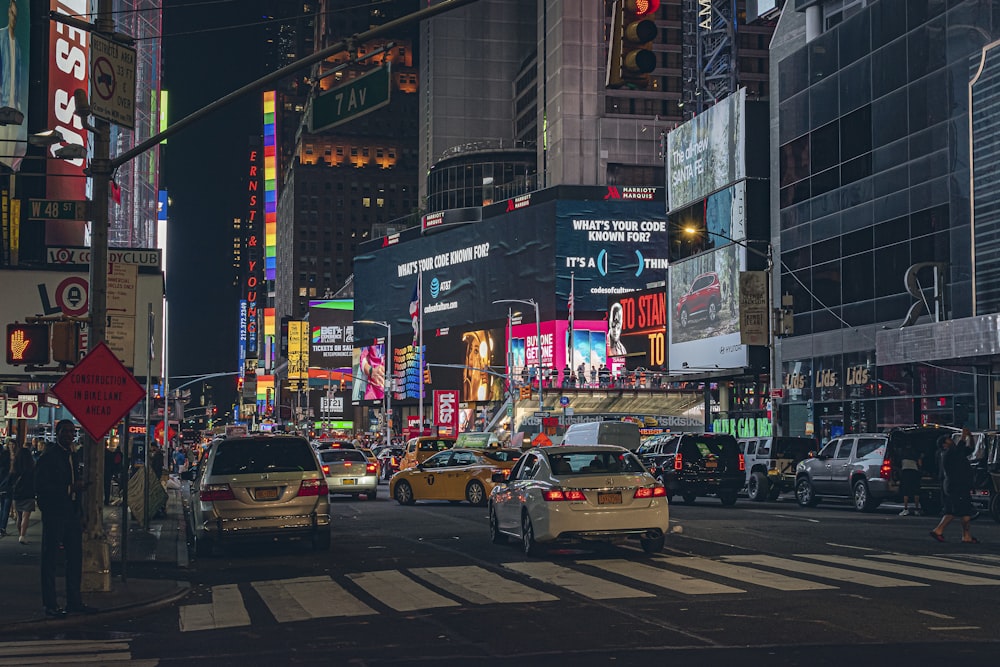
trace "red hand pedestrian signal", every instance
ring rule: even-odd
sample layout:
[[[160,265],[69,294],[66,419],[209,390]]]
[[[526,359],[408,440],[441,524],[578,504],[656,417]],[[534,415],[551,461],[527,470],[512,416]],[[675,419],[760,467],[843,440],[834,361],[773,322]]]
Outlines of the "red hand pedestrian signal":
[[[6,339],[7,346],[6,359],[8,365],[44,365],[49,363],[49,325],[45,322],[35,324],[7,324]]]

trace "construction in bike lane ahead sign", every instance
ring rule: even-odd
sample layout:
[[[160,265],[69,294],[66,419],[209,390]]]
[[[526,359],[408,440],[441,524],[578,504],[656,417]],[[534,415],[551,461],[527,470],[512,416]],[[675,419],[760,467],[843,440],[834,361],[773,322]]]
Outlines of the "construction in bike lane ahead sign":
[[[91,32],[91,79],[92,93],[90,101],[93,114],[108,121],[131,129],[135,129],[136,67],[136,50]]]
[[[83,429],[96,441],[100,441],[130,410],[146,394],[143,388],[105,343],[101,342],[52,388],[52,392],[78,421]]]

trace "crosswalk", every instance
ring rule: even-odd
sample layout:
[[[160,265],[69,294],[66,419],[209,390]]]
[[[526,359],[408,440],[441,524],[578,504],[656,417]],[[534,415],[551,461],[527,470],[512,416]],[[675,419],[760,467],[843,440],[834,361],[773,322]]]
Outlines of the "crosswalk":
[[[52,640],[0,642],[0,666],[15,665],[20,666],[65,664],[88,665],[128,665],[136,667],[155,667],[159,661],[155,659],[143,660],[133,659],[130,648],[130,643],[128,639],[100,640]]]
[[[563,561],[538,560],[502,563],[497,571],[476,565],[413,568],[357,572],[340,575],[280,579],[210,587],[211,601],[179,607],[179,627],[182,632],[249,626],[252,621],[246,598],[255,595],[267,609],[274,622],[285,623],[323,618],[361,617],[400,612],[508,604],[541,604],[561,601],[573,595],[600,601],[650,598],[663,595],[698,596],[745,596],[759,588],[782,592],[835,591],[857,586],[878,589],[938,586],[1000,586],[1000,560],[871,553],[863,556],[811,553],[782,556],[747,553],[708,557],[663,555],[636,561],[622,558]],[[260,616],[259,605],[253,615]]]

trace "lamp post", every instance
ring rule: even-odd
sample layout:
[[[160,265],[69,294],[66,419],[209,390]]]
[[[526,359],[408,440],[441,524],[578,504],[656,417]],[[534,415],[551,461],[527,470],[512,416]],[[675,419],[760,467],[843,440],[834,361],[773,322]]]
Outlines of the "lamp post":
[[[394,382],[394,374],[392,366],[391,335],[391,324],[385,321],[365,320],[355,320],[353,324],[370,324],[386,327],[386,339],[385,362],[389,371],[388,376],[384,379],[383,394],[383,402],[385,422],[385,446],[391,446],[391,393]]]
[[[724,234],[705,229],[701,230],[687,226],[683,231],[690,236],[703,232],[729,242],[734,243],[759,256],[766,260],[768,324],[769,380],[769,399],[772,403],[770,414],[771,437],[777,437],[777,412],[773,394],[778,385],[776,381],[777,374],[775,340],[775,326],[774,322],[775,314],[773,295],[773,247],[769,241],[753,239],[738,240]],[[751,243],[763,243],[766,247],[766,252],[757,249],[749,245]]]
[[[537,348],[536,355],[536,376],[538,384],[539,410],[544,412],[542,372],[542,350],[540,334],[540,329],[539,308],[537,302],[532,299],[523,300],[519,299],[501,299],[493,301],[493,304],[508,303],[519,303],[529,305],[533,307],[535,312],[536,334],[536,342]]]

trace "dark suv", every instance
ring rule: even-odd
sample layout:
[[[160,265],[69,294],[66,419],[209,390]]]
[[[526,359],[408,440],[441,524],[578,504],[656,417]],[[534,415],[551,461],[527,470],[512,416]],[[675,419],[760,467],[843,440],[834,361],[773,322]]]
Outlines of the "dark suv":
[[[692,504],[698,496],[716,495],[724,505],[735,505],[738,493],[745,483],[745,473],[744,458],[734,437],[726,434],[701,433],[697,434],[665,434],[649,438],[636,452],[646,467],[666,488],[668,499],[679,493],[687,504]]]
[[[814,506],[824,497],[837,497],[850,499],[858,511],[874,511],[883,500],[901,501],[900,489],[901,455],[905,446],[912,446],[920,456],[921,485],[920,502],[925,513],[936,514],[941,504],[937,439],[943,435],[957,438],[959,430],[941,426],[914,426],[895,429],[887,433],[873,433],[850,434],[831,439],[815,456],[801,461],[796,468],[796,498],[801,506]]]
[[[711,323],[715,323],[718,318],[721,305],[721,286],[716,273],[710,272],[697,276],[686,293],[681,296],[676,305],[676,316],[682,328],[686,328],[691,317],[705,315]]]

